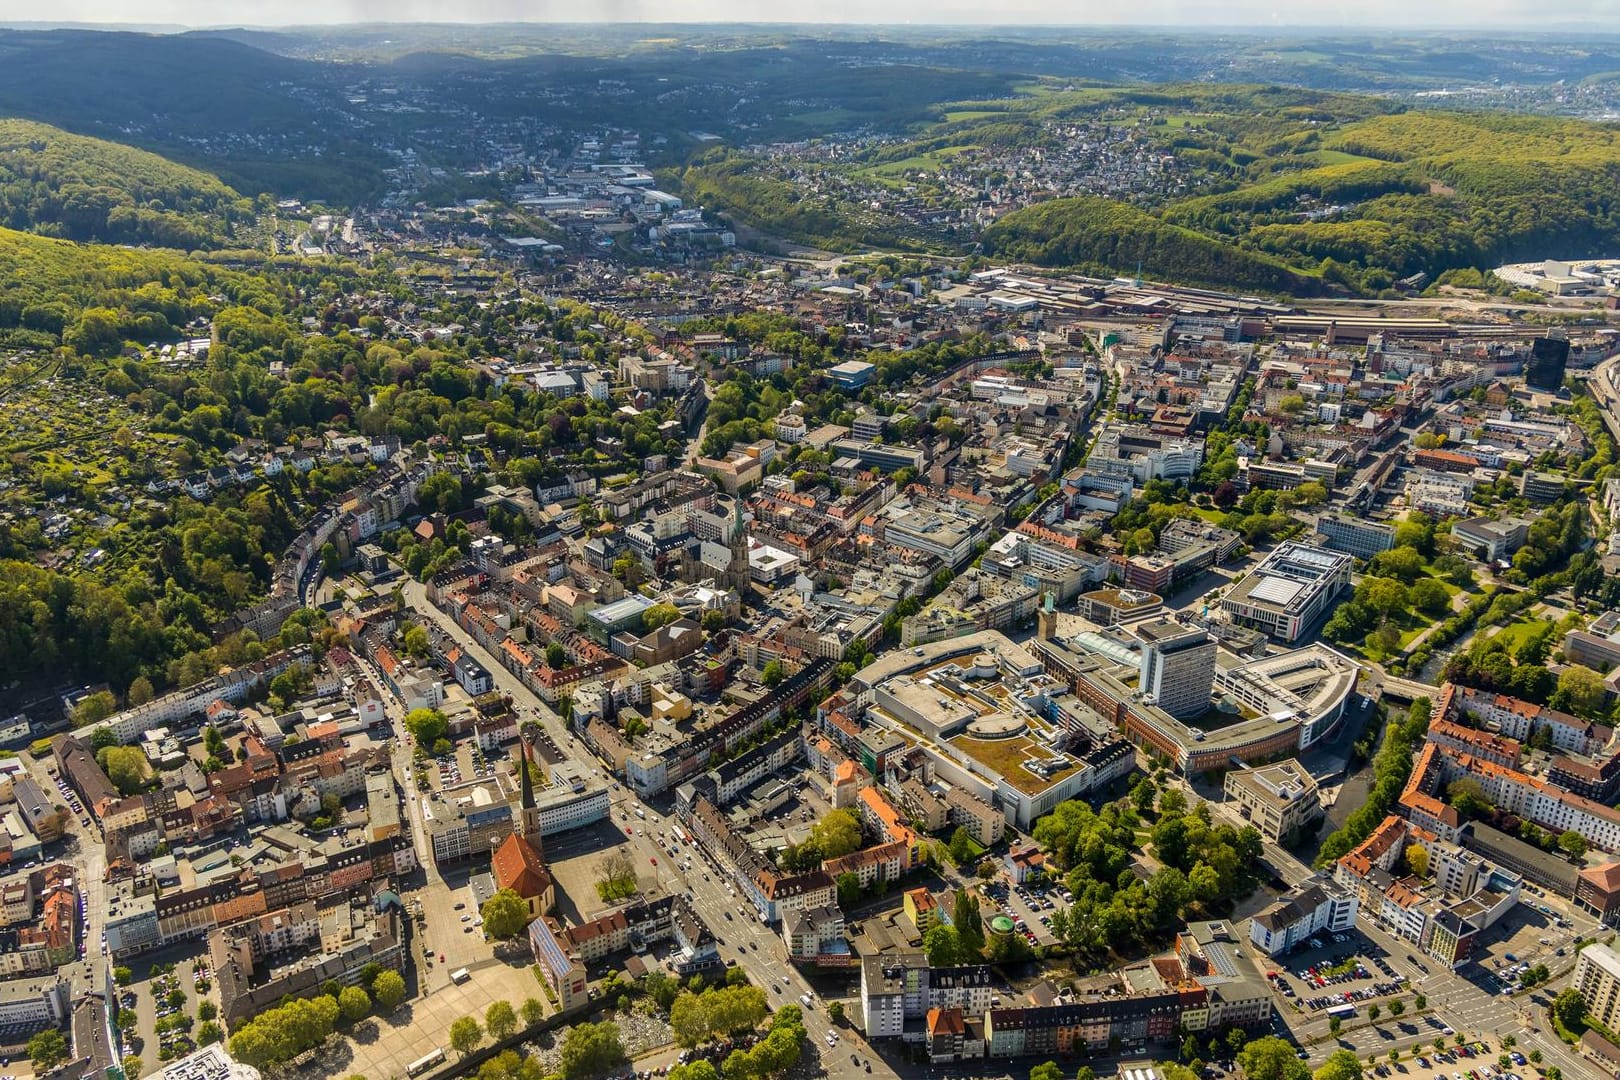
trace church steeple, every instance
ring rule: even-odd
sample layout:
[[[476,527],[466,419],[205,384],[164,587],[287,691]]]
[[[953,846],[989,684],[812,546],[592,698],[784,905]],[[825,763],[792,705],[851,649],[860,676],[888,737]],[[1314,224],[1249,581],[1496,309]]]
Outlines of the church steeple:
[[[532,778],[529,769],[529,757],[527,741],[520,739],[518,754],[520,777],[520,805],[525,810],[533,809],[535,805]]]
[[[527,739],[520,736],[517,753],[517,761],[520,783],[520,814],[519,831],[523,838],[532,845],[538,852],[542,851],[541,838],[540,815],[536,802],[531,774],[532,762],[532,753]]]

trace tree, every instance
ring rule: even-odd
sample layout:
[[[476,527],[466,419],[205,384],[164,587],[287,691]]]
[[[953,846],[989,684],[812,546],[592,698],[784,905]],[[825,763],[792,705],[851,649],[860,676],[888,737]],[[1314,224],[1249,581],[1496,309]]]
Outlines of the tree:
[[[64,1038],[60,1030],[53,1027],[37,1033],[28,1040],[26,1051],[35,1068],[36,1075],[47,1073],[66,1060],[68,1049]]]
[[[372,992],[379,1007],[385,1012],[392,1012],[404,1000],[407,990],[403,977],[397,971],[385,970],[377,976],[372,985]]]
[[[761,680],[766,687],[775,687],[785,678],[785,672],[780,662],[776,660],[771,660],[762,668]]]
[[[958,826],[952,834],[949,843],[948,848],[952,861],[959,866],[966,864],[972,857],[976,845],[972,837],[964,827]]]
[[[1421,613],[1434,616],[1442,615],[1450,609],[1451,599],[1444,586],[1434,578],[1423,577],[1412,584],[1409,591],[1412,606]]]
[[[516,1030],[518,1022],[516,1013],[510,1003],[505,1001],[494,1001],[487,1007],[485,1015],[485,1026],[493,1040],[498,1042],[504,1040]]]
[[[540,1000],[530,996],[519,1006],[519,1014],[525,1028],[531,1028],[537,1025],[544,1018],[545,1012],[544,1006]]]
[[[137,676],[130,684],[126,692],[126,699],[128,704],[131,708],[151,702],[156,692],[152,681],[145,676]]]
[[[144,1068],[144,1062],[136,1055],[127,1055],[122,1060],[122,1068],[127,1080],[138,1080]]]
[[[930,928],[923,938],[923,949],[932,967],[948,967],[963,962],[964,954],[959,933],[954,926],[942,924]]]
[[[1570,711],[1586,716],[1594,716],[1601,713],[1606,694],[1603,678],[1598,672],[1579,664],[1569,666],[1559,675],[1556,694]]]
[[[647,632],[652,632],[676,621],[681,618],[681,613],[673,604],[663,603],[653,605],[645,610],[642,615],[643,628]]]
[[[1365,592],[1364,602],[1374,611],[1386,618],[1406,608],[1409,602],[1409,593],[1407,587],[1398,580],[1391,578],[1373,578],[1364,580],[1363,585]]]
[[[1161,818],[1168,817],[1179,817],[1185,814],[1187,809],[1187,801],[1186,794],[1179,788],[1171,787],[1163,790],[1159,800],[1159,813]]]
[[[812,828],[811,841],[824,859],[833,859],[857,850],[861,842],[861,832],[860,819],[854,810],[846,808],[832,811]]]
[[[1415,876],[1421,878],[1426,877],[1428,873],[1429,857],[1428,850],[1419,844],[1408,845],[1404,853],[1408,870]]]
[[[702,629],[712,634],[716,633],[725,628],[727,624],[727,619],[724,612],[716,609],[711,609],[704,612],[701,621]]]
[[[1341,1018],[1337,1016],[1329,1017],[1329,1030],[1331,1035],[1337,1036],[1342,1026],[1342,1022]]]
[[[605,902],[621,899],[634,894],[638,886],[633,859],[627,847],[621,847],[608,854],[599,864],[595,885],[600,898]]]
[[[402,637],[402,642],[407,653],[415,659],[425,659],[431,654],[431,639],[425,627],[413,624],[405,628]]]
[[[554,670],[559,670],[567,664],[567,651],[561,643],[553,641],[546,646],[545,655],[547,666]]]
[[[450,1027],[449,1037],[453,1049],[463,1058],[470,1054],[482,1042],[483,1032],[476,1017],[464,1016],[455,1020]]]
[[[621,1044],[618,1026],[610,1022],[576,1024],[570,1028],[563,1044],[561,1056],[561,1072],[565,1080],[576,1080],[606,1072],[629,1061]]]
[[[1585,1004],[1578,990],[1572,987],[1560,992],[1552,1003],[1552,1011],[1556,1019],[1566,1028],[1574,1027],[1581,1021],[1585,1013]]]
[[[196,1039],[199,1046],[204,1046],[223,1041],[223,1032],[217,1021],[203,1021],[198,1028]]]
[[[1447,793],[1450,804],[1465,819],[1482,817],[1490,812],[1491,805],[1484,795],[1482,787],[1478,781],[1470,777],[1464,777],[1451,783],[1447,788]]]
[[[1341,1049],[1333,1052],[1322,1065],[1312,1075],[1313,1080],[1360,1080],[1362,1073],[1361,1062],[1354,1052]]]
[[[1295,1056],[1295,1050],[1291,1044],[1275,1036],[1267,1036],[1247,1042],[1237,1054],[1236,1059],[1248,1080],[1305,1080],[1310,1075],[1307,1066]]]
[[[827,1010],[828,1017],[830,1022],[836,1025],[841,1025],[845,1019],[845,1009],[842,1002],[834,1000],[828,1003]]]
[[[138,747],[112,746],[101,751],[97,757],[109,778],[123,795],[133,795],[144,787],[148,773],[149,764],[143,752]]]
[[[1382,1009],[1377,1003],[1373,1003],[1368,1007],[1367,1014],[1370,1021],[1376,1022],[1382,1014]]]
[[[110,691],[103,690],[87,695],[76,704],[71,715],[72,724],[75,728],[98,723],[117,712],[117,702]]]
[[[955,894],[953,903],[952,922],[958,932],[964,949],[970,959],[977,959],[984,949],[985,941],[978,897],[965,890],[958,890]]]
[[[1426,995],[1420,993],[1415,995],[1413,1004],[1415,1009],[1420,1012],[1427,1008],[1427,1003]]]
[[[840,907],[846,909],[850,908],[859,900],[862,888],[859,876],[852,871],[846,871],[839,874],[836,880],[837,894],[837,901]]]
[[[508,940],[520,934],[530,922],[530,910],[527,902],[511,888],[503,888],[494,893],[484,904],[480,910],[485,932],[497,940]]]
[[[1053,1061],[1048,1061],[1031,1067],[1029,1071],[1029,1080],[1064,1080],[1063,1070]]]
[[[121,987],[125,987],[129,985],[133,978],[133,970],[126,966],[120,965],[113,968],[113,974],[116,984]]]
[[[1143,775],[1138,780],[1130,791],[1130,797],[1138,814],[1144,816],[1153,814],[1155,801],[1159,790],[1150,777]]]
[[[1580,859],[1585,855],[1588,849],[1588,844],[1585,838],[1579,833],[1573,830],[1567,830],[1559,836],[1558,842],[1559,847],[1573,858]]]
[[[405,718],[405,726],[419,745],[425,748],[431,747],[448,736],[448,721],[445,715],[437,709],[423,708],[411,711]]]
[[[346,1021],[352,1024],[367,1015],[371,1009],[371,999],[364,989],[358,986],[346,986],[338,994],[338,1002],[341,1014]]]
[[[669,1080],[721,1080],[719,1072],[713,1064],[706,1059],[700,1059],[686,1065],[678,1066],[670,1070],[668,1074]]]
[[[1406,1007],[1404,1002],[1398,999],[1393,1001],[1389,1004],[1389,1011],[1392,1016],[1399,1017],[1404,1014]]]

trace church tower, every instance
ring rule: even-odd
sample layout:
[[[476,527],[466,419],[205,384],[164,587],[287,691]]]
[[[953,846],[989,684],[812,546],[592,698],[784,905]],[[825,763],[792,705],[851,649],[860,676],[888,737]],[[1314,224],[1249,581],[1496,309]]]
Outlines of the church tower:
[[[540,814],[536,803],[531,775],[532,753],[527,739],[520,737],[517,760],[520,780],[520,812],[519,833],[543,857]]]
[[[744,521],[744,507],[741,495],[733,496],[733,519],[729,543],[731,556],[722,584],[742,595],[746,593],[750,581],[749,558],[749,543]]]

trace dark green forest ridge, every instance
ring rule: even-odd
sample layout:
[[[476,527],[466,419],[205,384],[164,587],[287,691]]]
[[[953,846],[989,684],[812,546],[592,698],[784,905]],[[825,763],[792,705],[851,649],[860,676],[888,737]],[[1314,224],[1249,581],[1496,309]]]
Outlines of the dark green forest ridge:
[[[44,124],[15,119],[0,119],[0,226],[74,240],[191,249],[215,246],[225,241],[236,220],[250,219],[253,207],[214,176],[172,162],[156,154],[104,140],[75,135]]]

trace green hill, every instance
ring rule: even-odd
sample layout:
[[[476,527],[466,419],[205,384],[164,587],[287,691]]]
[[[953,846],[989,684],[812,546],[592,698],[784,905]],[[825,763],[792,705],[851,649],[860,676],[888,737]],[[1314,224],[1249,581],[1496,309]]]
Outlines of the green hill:
[[[192,249],[219,245],[231,230],[234,216],[246,216],[252,211],[233,190],[211,175],[174,163],[149,152],[98,139],[71,134],[47,125],[14,118],[0,120],[0,226],[75,240]]]
[[[1320,267],[1329,277],[1341,274],[1322,265],[1329,259],[1341,266],[1345,282],[1371,289],[1388,285],[1390,277],[1550,256],[1604,255],[1620,245],[1620,213],[1612,194],[1620,180],[1620,127],[1554,118],[1414,111],[1361,120],[1298,143],[1294,150],[1356,159],[1294,172],[1307,159],[1298,152],[1280,153],[1268,163],[1273,175],[1225,193],[1184,200],[1165,209],[1165,220],[1253,247],[1295,265]]]
[[[64,340],[89,354],[107,354],[127,340],[148,342],[173,339],[188,320],[219,305],[209,302],[210,295],[223,294],[240,303],[276,304],[275,287],[266,278],[213,265],[172,252],[83,244],[0,228],[0,342],[15,345],[50,346]]]
[[[207,33],[157,34],[71,30],[0,30],[0,115],[27,117],[72,131],[144,147],[172,160],[189,162],[218,175],[244,194],[270,193],[342,203],[372,197],[382,188],[381,169],[391,161],[382,149],[354,136],[353,118],[335,112],[349,67],[294,60]]]
[[[1148,212],[1101,197],[1073,197],[1040,203],[1006,215],[988,229],[983,240],[987,253],[1010,260],[1065,267],[1106,275],[1142,272],[1153,277],[1233,289],[1285,293],[1314,293],[1321,282],[1270,257],[1244,250],[1186,228],[1167,223]]]

